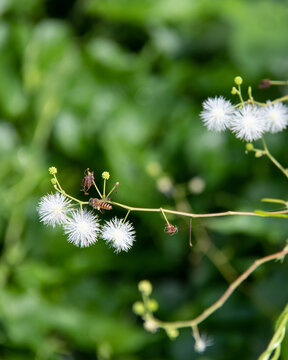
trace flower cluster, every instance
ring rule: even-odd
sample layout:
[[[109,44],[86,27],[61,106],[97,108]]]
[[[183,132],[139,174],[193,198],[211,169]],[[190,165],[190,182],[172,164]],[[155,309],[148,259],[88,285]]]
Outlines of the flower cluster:
[[[128,251],[135,240],[135,232],[132,224],[116,217],[109,221],[105,221],[104,225],[101,226],[98,216],[92,212],[85,209],[73,209],[71,200],[62,194],[56,193],[44,196],[40,199],[37,210],[38,210],[40,221],[46,225],[54,227],[58,225],[62,226],[66,235],[68,236],[68,241],[79,247],[88,247],[96,243],[99,237],[106,241],[110,245],[115,248],[115,252]]]
[[[268,132],[275,133],[282,131],[288,126],[288,107],[280,102],[271,103],[271,102],[261,106],[254,104],[246,104],[235,107],[230,101],[221,96],[219,97],[209,98],[203,102],[203,109],[200,116],[207,128],[218,132],[229,129],[234,133],[237,138],[250,142],[261,138],[263,134]]]

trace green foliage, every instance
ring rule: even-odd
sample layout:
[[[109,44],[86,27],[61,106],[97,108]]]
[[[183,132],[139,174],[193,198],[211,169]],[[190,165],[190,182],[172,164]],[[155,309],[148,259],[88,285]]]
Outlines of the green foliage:
[[[203,356],[194,352],[192,335],[184,332],[171,343],[162,331],[153,335],[146,333],[131,309],[138,297],[137,282],[148,277],[155,285],[155,297],[161,305],[157,315],[168,320],[194,316],[214,301],[228,286],[221,274],[230,282],[234,269],[222,264],[214,245],[224,254],[239,274],[255,259],[282,248],[287,234],[287,219],[227,218],[193,222],[193,248],[189,247],[189,221],[170,216],[180,230],[172,238],[164,233],[164,223],[158,215],[132,215],[137,235],[136,245],[126,254],[115,254],[101,243],[87,249],[78,249],[67,243],[61,231],[46,228],[39,223],[36,207],[40,197],[52,190],[47,169],[53,165],[60,170],[59,178],[69,193],[84,197],[80,190],[84,170],[89,167],[99,182],[104,169],[111,173],[111,183],[121,182],[115,199],[133,206],[154,207],[164,206],[203,212],[234,210],[283,209],[281,204],[260,204],[260,198],[286,198],[286,181],[264,158],[255,159],[252,154],[245,155],[244,145],[229,134],[213,134],[204,130],[198,115],[205,97],[222,94],[229,98],[233,79],[240,73],[246,84],[251,84],[260,99],[281,95],[280,90],[257,90],[261,78],[287,78],[287,2],[262,1],[118,0],[57,1],[53,0],[1,0],[0,5],[0,223],[1,246],[0,281],[0,357],[4,359],[118,359],[214,359],[255,359],[266,348],[272,333],[273,323],[288,302],[284,284],[287,268],[285,263],[265,267],[212,318],[203,324],[203,330],[215,341]],[[267,139],[273,152],[287,167],[285,134]],[[170,178],[173,191],[159,192],[162,177]],[[198,193],[188,184],[196,177],[203,181],[204,189]],[[279,282],[283,295],[276,298],[270,294],[279,293]],[[150,171],[156,162],[159,172]],[[256,287],[266,281],[270,286]],[[112,210],[113,215],[125,213]]]

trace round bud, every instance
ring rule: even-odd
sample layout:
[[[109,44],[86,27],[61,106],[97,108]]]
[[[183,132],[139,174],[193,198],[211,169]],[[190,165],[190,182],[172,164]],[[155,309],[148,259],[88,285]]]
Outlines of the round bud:
[[[159,306],[157,301],[154,299],[149,299],[147,303],[147,308],[150,312],[154,312],[157,311]]]
[[[165,329],[167,334],[168,335],[170,339],[174,339],[178,337],[179,333],[178,329],[176,328],[167,328],[169,329]]]
[[[236,95],[238,92],[238,90],[234,87],[232,87],[231,93],[232,95]]]
[[[56,185],[57,183],[56,179],[54,178],[52,178],[51,181],[52,185]]]
[[[152,283],[151,285],[150,281],[146,280],[143,280],[139,282],[138,287],[139,291],[148,296],[151,294],[152,290]]]
[[[134,303],[132,308],[134,313],[137,315],[141,315],[140,316],[144,314],[145,312],[145,308],[143,303],[139,301],[138,301]]]
[[[243,82],[243,81],[242,77],[238,76],[237,75],[234,79],[235,84],[237,85],[241,85]]]
[[[49,169],[49,173],[52,175],[56,174],[57,172],[57,168],[55,167],[50,167]]]
[[[102,178],[105,180],[109,180],[110,176],[110,173],[106,171],[105,170],[102,174]]]
[[[247,143],[246,146],[246,150],[249,151],[253,151],[254,147],[252,143]]]

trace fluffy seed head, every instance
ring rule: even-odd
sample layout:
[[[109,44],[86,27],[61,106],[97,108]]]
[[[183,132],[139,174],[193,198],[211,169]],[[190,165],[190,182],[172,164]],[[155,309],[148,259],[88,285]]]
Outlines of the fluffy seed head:
[[[115,248],[115,252],[119,252],[122,250],[127,252],[132,246],[135,239],[135,231],[132,224],[127,221],[123,224],[123,219],[119,219],[115,216],[112,220],[106,221],[101,230],[101,237],[108,243]]]
[[[246,141],[251,142],[258,139],[262,136],[266,129],[266,122],[263,118],[261,114],[261,110],[257,107],[249,105],[244,105],[242,108],[235,111],[234,115],[231,119],[230,125],[230,129],[235,133],[236,137]]]
[[[82,247],[88,247],[94,244],[97,240],[97,236],[99,232],[100,228],[99,224],[98,217],[91,212],[85,209],[83,210],[76,210],[71,213],[71,217],[64,224],[64,231],[68,236],[67,240],[77,246]]]
[[[42,222],[46,225],[54,226],[64,224],[68,218],[68,214],[71,210],[71,201],[66,197],[62,194],[56,193],[54,194],[50,194],[43,196],[40,200],[38,204],[37,210],[39,214],[40,220]]]
[[[223,98],[225,97],[219,96],[221,97],[209,98],[203,102],[203,110],[200,114],[200,116],[203,121],[205,126],[210,130],[214,130],[218,132],[225,130],[228,127],[229,121],[234,112],[234,108],[230,101]]]
[[[271,104],[262,108],[261,109],[261,113],[263,117],[266,122],[267,130],[268,132],[275,133],[279,132],[283,130],[287,127],[288,121],[288,107],[283,104],[284,103],[278,102],[277,103]]]

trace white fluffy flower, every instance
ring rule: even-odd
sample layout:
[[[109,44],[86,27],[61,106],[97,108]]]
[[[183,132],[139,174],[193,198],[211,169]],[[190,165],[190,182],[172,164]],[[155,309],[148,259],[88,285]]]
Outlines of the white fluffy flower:
[[[203,102],[203,111],[199,114],[202,120],[209,130],[214,130],[219,132],[224,130],[228,127],[229,121],[234,112],[234,107],[231,102],[225,99],[224,97],[220,96],[221,97],[209,98]]]
[[[199,336],[196,340],[195,338],[195,343],[194,347],[195,351],[199,353],[203,353],[206,349],[208,347],[212,345],[213,343],[212,339],[205,334],[202,334],[200,338]]]
[[[71,213],[71,217],[64,224],[64,231],[68,236],[68,242],[70,242],[77,246],[83,247],[87,247],[93,244],[97,241],[97,237],[99,230],[99,226],[98,217],[91,212],[85,209],[83,210],[75,210]]]
[[[278,102],[274,104],[270,104],[262,108],[261,109],[261,113],[263,117],[266,122],[267,130],[268,132],[275,133],[279,132],[283,130],[287,127],[288,121],[288,108],[283,103],[279,102]]]
[[[102,227],[101,237],[108,243],[112,245],[115,249],[115,252],[119,252],[122,250],[127,252],[131,247],[135,238],[135,231],[132,224],[127,221],[123,224],[123,219],[119,219],[115,217],[111,220],[106,222]]]
[[[40,220],[42,222],[46,225],[50,225],[53,227],[63,224],[67,219],[67,215],[71,210],[71,200],[70,200],[62,194],[57,193],[53,194],[49,194],[41,198],[38,205],[37,210],[39,214]]]
[[[235,133],[236,137],[246,141],[251,142],[260,138],[261,138],[266,129],[266,122],[263,118],[261,114],[261,110],[257,107],[250,105],[244,105],[242,108],[237,110],[231,120],[230,125],[230,129]]]

